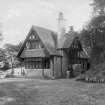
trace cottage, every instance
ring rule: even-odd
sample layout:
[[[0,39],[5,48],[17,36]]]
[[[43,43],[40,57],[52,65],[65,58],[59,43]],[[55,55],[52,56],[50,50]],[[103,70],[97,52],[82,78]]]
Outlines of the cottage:
[[[82,47],[78,34],[75,31],[74,33],[73,27],[70,27],[70,31],[67,33],[65,32],[64,23],[65,20],[62,13],[59,14],[58,23],[58,33],[55,32],[51,30],[33,25],[30,30],[21,48],[18,53],[17,57],[21,59],[24,64],[25,68],[25,70],[39,70],[39,69],[43,71],[42,75],[46,75],[46,72],[49,72],[48,75],[53,77],[56,78],[64,78],[66,77],[66,73],[69,67],[74,64],[80,64],[85,65],[85,68],[87,68],[88,58],[88,56]]]

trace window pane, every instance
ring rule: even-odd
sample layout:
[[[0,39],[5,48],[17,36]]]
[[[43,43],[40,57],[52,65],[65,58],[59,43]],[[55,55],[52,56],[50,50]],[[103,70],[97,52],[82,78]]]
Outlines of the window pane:
[[[30,49],[30,43],[28,41],[26,44],[26,49]]]

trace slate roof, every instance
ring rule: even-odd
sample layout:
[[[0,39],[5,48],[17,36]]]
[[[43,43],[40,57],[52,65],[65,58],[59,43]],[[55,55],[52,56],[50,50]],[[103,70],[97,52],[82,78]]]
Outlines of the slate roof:
[[[71,45],[73,41],[76,37],[79,37],[76,32],[71,32],[73,33],[67,33],[64,35],[63,36],[60,40],[58,44],[58,49],[62,49],[69,48]]]
[[[50,55],[57,55],[58,54],[56,50],[57,42],[57,36],[56,32],[52,31],[48,29],[36,26],[33,26],[33,28],[37,33],[43,43],[47,49],[49,51]]]
[[[45,54],[40,51],[36,49],[35,50],[25,51],[24,48],[25,44],[27,41],[32,31],[35,31],[38,36],[43,44],[46,50],[47,51],[48,51],[47,55],[49,52],[49,55],[55,55],[59,56],[59,54],[56,50],[57,42],[57,34],[55,32],[48,29],[36,26],[33,25],[24,42],[17,55],[17,57],[28,57],[39,56],[40,54],[40,57],[43,57],[47,54]]]
[[[57,33],[51,30],[44,28],[36,26],[33,25],[24,42],[18,53],[17,57],[23,58],[28,57],[44,57],[52,55],[61,56],[57,50],[58,49],[65,49],[70,47],[73,41],[76,37],[79,37],[77,33],[76,32],[68,33],[67,33],[61,38],[59,44],[57,41]],[[26,43],[32,31],[34,31],[38,36],[43,44],[45,48],[44,50],[36,49],[30,50],[28,51],[24,50],[25,43]],[[83,52],[82,55],[81,53],[82,57],[85,55],[87,54],[83,54],[84,53],[86,52]],[[86,56],[85,57],[87,58]]]

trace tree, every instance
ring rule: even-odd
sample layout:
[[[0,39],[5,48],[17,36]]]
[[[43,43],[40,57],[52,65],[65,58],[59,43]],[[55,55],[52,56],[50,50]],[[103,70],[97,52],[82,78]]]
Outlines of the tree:
[[[93,7],[93,12],[96,13],[91,19],[87,26],[83,29],[81,33],[82,35],[82,40],[84,43],[84,45],[91,48],[91,55],[90,59],[91,63],[93,66],[99,64],[99,63],[104,61],[105,59],[104,60],[105,45],[105,1],[103,0],[94,0]]]
[[[93,14],[96,15],[100,15],[101,13],[101,15],[104,14],[105,14],[105,0],[93,0],[93,3],[91,4],[93,7]]]
[[[5,70],[9,69],[9,61],[8,63],[7,58],[5,50],[1,48],[0,51],[0,70],[6,71]]]
[[[7,60],[11,62],[11,67],[13,72],[13,68],[16,67],[18,67],[16,66],[20,64],[20,63],[17,58],[18,57],[16,57],[19,50],[22,44],[22,43],[21,41],[18,45],[6,44],[4,46],[6,53],[7,57],[8,55]]]
[[[104,60],[103,57],[104,59],[105,44],[105,25],[103,20],[100,19],[102,18],[98,16],[98,17],[93,18],[87,28],[88,29],[83,29],[81,33],[82,34],[82,38],[85,46],[90,47],[92,52],[91,53],[91,58],[92,64],[97,64]]]
[[[21,47],[23,42],[20,42],[20,43],[16,45],[10,44],[5,44],[4,47],[8,52],[18,52]]]

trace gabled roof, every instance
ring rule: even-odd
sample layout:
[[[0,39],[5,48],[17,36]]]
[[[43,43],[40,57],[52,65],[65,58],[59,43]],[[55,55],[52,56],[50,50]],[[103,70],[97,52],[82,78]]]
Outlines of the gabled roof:
[[[18,53],[17,57],[21,57],[20,56],[22,53],[24,49],[24,47],[32,31],[36,32],[36,33],[40,39],[43,44],[45,48],[49,53],[51,55],[59,55],[56,50],[57,38],[57,34],[55,32],[45,28],[43,28],[36,26],[33,25],[25,40],[23,44]],[[28,51],[26,55],[29,53]]]
[[[56,50],[57,42],[57,36],[56,32],[52,31],[48,29],[36,26],[33,26],[33,28],[37,33],[45,46],[51,55],[56,55],[57,54]]]
[[[76,32],[68,33],[67,33],[64,35],[63,36],[60,40],[61,41],[57,42],[57,33],[55,33],[55,32],[48,29],[36,26],[32,26],[32,27],[27,36],[23,44],[18,53],[17,57],[23,58],[26,57],[43,57],[47,56],[54,55],[60,56],[59,52],[57,52],[57,49],[60,49],[58,48],[63,49],[70,48],[72,43],[73,43],[73,42],[75,38],[79,38],[80,37]],[[28,50],[24,50],[25,45],[28,39],[33,31],[37,34],[39,38],[43,45],[44,45],[45,49],[42,50],[38,49]],[[84,54],[87,59],[87,55],[85,51],[82,51],[84,52],[80,55],[84,56]],[[58,47],[57,45],[58,43]]]
[[[61,37],[61,38],[58,44],[58,49],[62,49],[69,48],[76,37],[79,37],[77,33],[75,32],[71,32],[73,33],[67,33]]]

